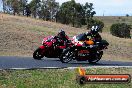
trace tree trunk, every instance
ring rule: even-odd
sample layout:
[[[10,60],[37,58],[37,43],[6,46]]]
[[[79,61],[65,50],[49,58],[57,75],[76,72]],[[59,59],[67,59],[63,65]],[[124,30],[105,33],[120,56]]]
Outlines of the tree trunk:
[[[23,8],[23,17],[25,15],[24,12],[24,5]]]
[[[4,0],[2,0],[3,6],[3,11],[5,14],[5,4]]]

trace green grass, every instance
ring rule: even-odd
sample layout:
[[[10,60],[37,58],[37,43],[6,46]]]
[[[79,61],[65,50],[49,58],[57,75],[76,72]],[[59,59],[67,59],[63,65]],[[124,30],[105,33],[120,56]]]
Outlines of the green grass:
[[[76,79],[77,72],[76,70],[58,69],[37,69],[35,70],[4,70],[0,71],[0,88],[131,88],[132,84],[132,83],[126,84],[90,84],[82,85],[84,86],[78,84],[75,79]],[[117,74],[115,73],[122,74],[131,74],[132,76],[132,69],[130,68],[91,68],[87,69],[87,74]]]

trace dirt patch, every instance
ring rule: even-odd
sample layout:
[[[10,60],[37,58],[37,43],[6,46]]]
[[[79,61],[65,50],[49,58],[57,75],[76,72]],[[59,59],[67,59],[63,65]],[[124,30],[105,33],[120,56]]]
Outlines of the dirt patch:
[[[103,33],[101,34],[103,38],[107,40],[109,43],[108,49],[105,51],[105,56],[109,58],[106,59],[112,60],[110,59],[115,60],[120,60],[120,59],[125,61],[126,60],[132,60],[132,40],[131,39],[127,39],[115,37],[111,35],[108,33]]]

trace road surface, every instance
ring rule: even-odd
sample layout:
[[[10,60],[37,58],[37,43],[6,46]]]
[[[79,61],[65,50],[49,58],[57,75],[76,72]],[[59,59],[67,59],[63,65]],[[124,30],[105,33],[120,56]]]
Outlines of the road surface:
[[[100,61],[96,64],[90,64],[86,61],[79,62],[75,61],[71,61],[70,63],[61,63],[58,58],[44,58],[41,60],[36,60],[31,57],[16,57],[10,56],[12,57],[8,56],[0,56],[0,69],[5,69],[20,68],[25,68],[29,69],[36,68],[47,68],[45,67],[53,68],[51,67],[55,68],[53,67],[60,68],[73,67],[77,67],[82,66],[82,67],[97,66],[103,66],[101,67],[105,66],[103,67],[112,66],[130,66],[130,67],[132,66],[132,62],[128,62],[114,61],[108,61],[102,60]]]

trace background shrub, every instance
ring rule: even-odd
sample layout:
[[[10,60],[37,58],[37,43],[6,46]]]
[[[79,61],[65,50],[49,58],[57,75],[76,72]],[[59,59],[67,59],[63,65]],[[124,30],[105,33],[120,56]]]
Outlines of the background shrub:
[[[115,23],[117,24],[113,24],[110,29],[110,33],[115,36],[122,38],[131,38],[130,33],[131,26],[126,24],[127,23]]]

